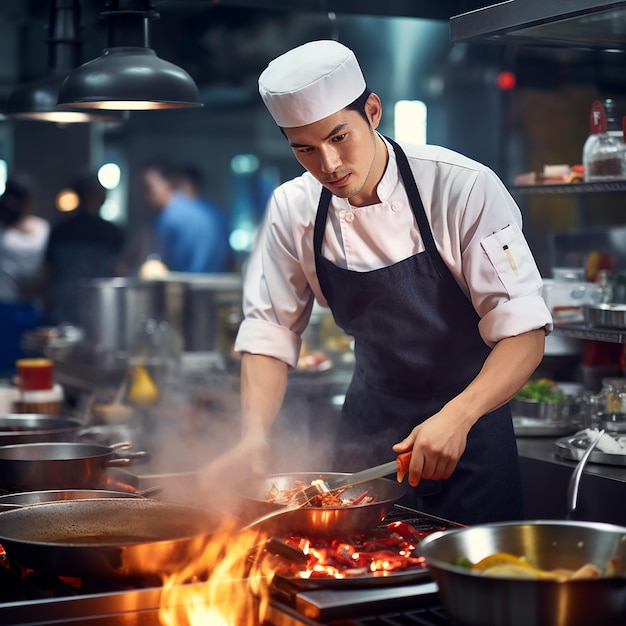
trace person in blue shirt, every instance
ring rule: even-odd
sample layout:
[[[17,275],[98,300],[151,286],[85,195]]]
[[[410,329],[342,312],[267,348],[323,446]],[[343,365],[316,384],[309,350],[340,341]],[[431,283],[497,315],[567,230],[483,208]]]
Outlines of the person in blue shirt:
[[[180,169],[162,158],[145,163],[142,168],[141,179],[144,202],[156,214],[155,227],[156,252],[170,271],[196,273],[216,273],[228,271],[229,246],[226,220],[219,208],[196,197],[191,197],[177,188],[180,178]]]

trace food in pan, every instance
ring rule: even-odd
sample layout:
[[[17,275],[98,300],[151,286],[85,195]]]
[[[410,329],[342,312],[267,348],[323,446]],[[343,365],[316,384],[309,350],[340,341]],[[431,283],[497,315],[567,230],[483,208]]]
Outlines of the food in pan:
[[[592,563],[587,563],[575,570],[564,568],[559,568],[548,570],[537,567],[525,557],[505,552],[498,552],[488,555],[474,564],[465,557],[458,559],[457,564],[483,576],[510,578],[542,579],[562,582],[572,580],[617,576],[619,571],[619,560],[615,558],[609,559],[603,570]]]
[[[342,497],[344,490],[337,490],[330,492],[317,494],[310,499],[306,506],[317,507],[327,507],[352,506],[370,503],[375,501],[375,497],[369,496],[367,491],[362,492],[357,498],[348,498]],[[293,488],[287,489],[279,489],[274,483],[266,495],[266,500],[272,503],[287,506],[297,503],[296,497],[301,491],[315,482],[305,483],[304,481],[296,480]],[[323,481],[323,477],[320,476],[318,480]]]

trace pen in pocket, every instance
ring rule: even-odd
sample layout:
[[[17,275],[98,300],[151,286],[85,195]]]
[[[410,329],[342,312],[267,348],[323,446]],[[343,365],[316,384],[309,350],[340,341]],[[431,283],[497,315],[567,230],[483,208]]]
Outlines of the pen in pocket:
[[[517,277],[519,274],[518,269],[512,254],[508,246],[508,245],[505,244],[502,248],[506,255],[512,270]]]

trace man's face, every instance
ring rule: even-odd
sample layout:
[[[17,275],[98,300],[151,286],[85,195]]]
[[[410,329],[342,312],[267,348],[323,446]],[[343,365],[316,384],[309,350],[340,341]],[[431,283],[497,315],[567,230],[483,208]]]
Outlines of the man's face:
[[[143,197],[145,204],[152,210],[156,212],[161,212],[167,206],[171,199],[173,191],[171,183],[156,170],[148,168],[142,172],[142,176],[141,181]]]
[[[376,188],[386,165],[386,153],[383,142],[374,131],[380,119],[380,110],[376,109],[373,116],[371,106],[368,112],[369,123],[357,111],[344,109],[326,118],[305,126],[283,129],[298,162],[310,172],[316,179],[336,196],[349,199],[354,206],[362,206],[376,202]],[[375,99],[374,103],[377,107],[380,103],[376,95],[372,94]]]

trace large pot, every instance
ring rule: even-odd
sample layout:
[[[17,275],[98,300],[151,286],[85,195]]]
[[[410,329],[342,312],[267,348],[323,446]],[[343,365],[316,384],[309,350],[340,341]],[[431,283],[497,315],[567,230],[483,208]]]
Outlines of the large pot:
[[[626,527],[600,523],[547,521],[497,523],[439,532],[426,537],[418,546],[437,584],[443,608],[462,625],[472,626],[588,626],[595,624],[606,626],[623,626],[626,622]],[[577,569],[590,562],[603,569],[611,557],[619,559],[620,575],[616,577],[559,581],[484,576],[457,564],[459,558],[469,559],[473,563],[496,552],[507,552],[527,559],[538,568],[550,570],[556,568]]]
[[[29,568],[59,575],[86,577],[104,579],[157,576],[173,572],[191,561],[218,526],[218,519],[205,510],[146,499],[113,499],[80,500],[40,504],[0,513],[0,542],[10,558]]]
[[[355,499],[365,491],[375,499],[371,502],[352,506],[320,507],[307,506],[286,512],[270,519],[265,525],[273,532],[280,534],[290,533],[306,536],[346,536],[374,528],[380,524],[391,507],[405,492],[405,486],[389,479],[381,478],[350,487],[344,491],[342,497]],[[274,487],[279,490],[288,490],[293,488],[298,480],[308,484],[321,476],[328,478],[345,474],[329,472],[306,472],[299,473],[270,475],[253,487],[249,487],[245,490],[244,497],[248,505],[246,513],[260,516],[278,510],[281,506],[267,501],[267,493]]]
[[[180,310],[183,290],[181,283],[146,280],[135,278],[101,278],[83,281],[78,284],[79,298],[79,323],[85,332],[84,339],[86,344],[96,346],[105,346],[110,351],[126,352],[132,348],[143,320],[154,319],[158,322],[167,320],[174,328],[179,328]]]
[[[62,441],[73,441],[79,434],[83,426],[79,420],[62,416],[38,414],[6,414],[0,416],[0,446],[23,443]]]
[[[82,281],[79,285],[79,324],[84,330],[86,344],[97,346],[106,346],[109,351],[127,352],[132,349],[143,321],[150,319],[160,322],[166,322],[184,351],[212,351],[218,349],[222,340],[221,336],[226,331],[227,317],[232,310],[241,308],[241,276],[236,274],[198,275],[190,274],[170,273],[162,278],[147,280],[136,278],[111,278]]]
[[[122,458],[118,457],[115,447],[76,442],[45,442],[8,445],[0,448],[0,488],[9,491],[23,491],[57,489],[100,488],[106,481],[106,471],[108,467],[127,466],[131,461],[131,456],[135,456],[139,453],[128,454]]]

